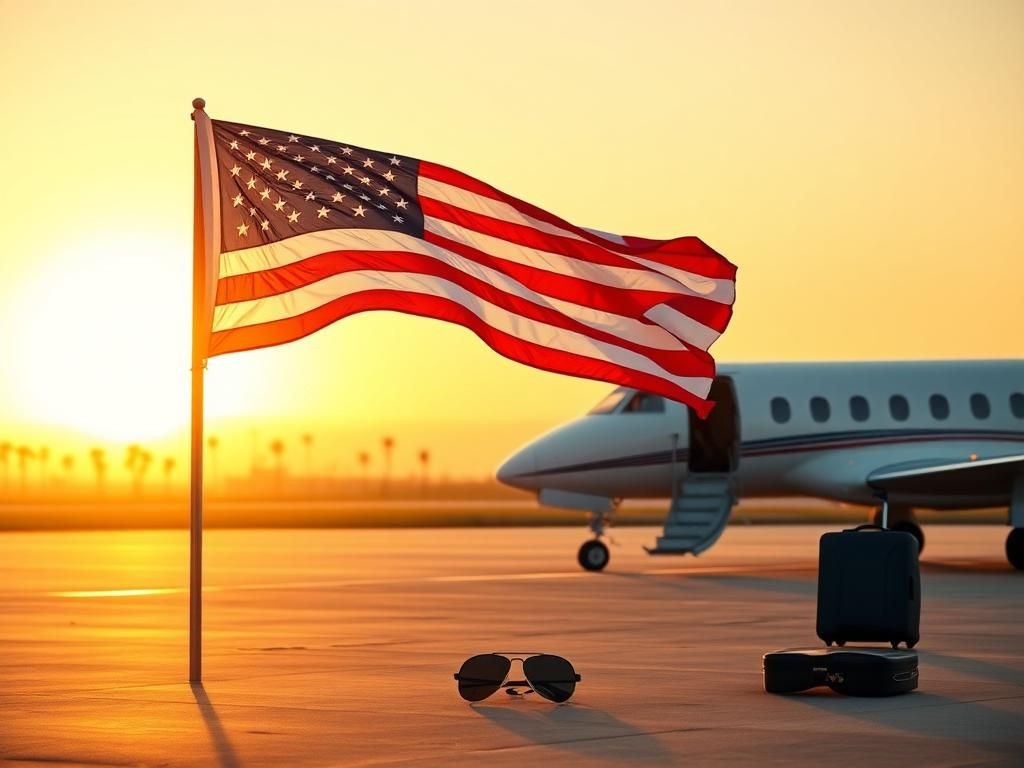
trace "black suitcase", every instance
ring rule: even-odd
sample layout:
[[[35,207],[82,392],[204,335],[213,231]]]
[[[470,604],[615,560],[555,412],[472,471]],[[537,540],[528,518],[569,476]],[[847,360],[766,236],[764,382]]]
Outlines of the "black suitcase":
[[[909,692],[918,687],[918,659],[915,651],[880,648],[815,648],[811,649],[787,649],[765,654],[763,658],[764,686],[768,693],[793,693],[820,686],[826,686],[839,693],[856,696],[891,696]]]
[[[865,525],[851,530],[825,534],[820,538],[817,607],[817,634],[827,644],[852,642],[889,642],[894,649],[903,641],[910,649],[919,641],[920,605],[920,581],[917,540],[912,534]]]

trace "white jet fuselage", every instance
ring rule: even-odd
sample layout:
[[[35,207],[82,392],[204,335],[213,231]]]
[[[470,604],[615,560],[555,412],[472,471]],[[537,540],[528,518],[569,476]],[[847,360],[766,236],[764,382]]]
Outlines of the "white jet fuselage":
[[[1024,361],[943,361],[919,362],[736,364],[719,366],[718,380],[731,384],[734,402],[719,402],[719,431],[734,453],[731,466],[741,497],[810,496],[860,504],[872,504],[877,490],[868,479],[881,472],[1016,456],[1024,450]],[[619,389],[619,402],[602,413],[591,413],[543,435],[513,456],[498,471],[500,481],[534,491],[554,490],[610,498],[667,497],[690,469],[697,450],[692,432],[705,430],[682,404]],[[935,484],[907,482],[889,494],[892,503],[940,510],[1010,504],[1010,487],[1003,483]],[[638,404],[629,402],[637,396],[649,398]]]

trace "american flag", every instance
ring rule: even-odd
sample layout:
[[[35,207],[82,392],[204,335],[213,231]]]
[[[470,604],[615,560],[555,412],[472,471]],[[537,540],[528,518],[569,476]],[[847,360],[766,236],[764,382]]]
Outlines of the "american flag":
[[[339,142],[224,121],[211,121],[220,211],[220,242],[209,356],[275,345],[299,339],[341,318],[367,310],[391,310],[448,321],[469,328],[497,352],[516,361],[545,370],[631,386],[685,403],[704,416],[711,408],[706,398],[716,366],[707,350],[728,325],[734,300],[736,267],[695,236],[661,240],[617,236],[576,226],[456,170],[406,156],[369,150]],[[612,179],[609,191],[627,203],[640,201]]]

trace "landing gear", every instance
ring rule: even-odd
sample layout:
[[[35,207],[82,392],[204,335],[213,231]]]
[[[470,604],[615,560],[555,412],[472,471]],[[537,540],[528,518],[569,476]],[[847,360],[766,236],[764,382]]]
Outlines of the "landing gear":
[[[1024,528],[1013,528],[1008,535],[1005,546],[1007,559],[1014,568],[1018,570],[1024,570]]]
[[[610,513],[597,511],[591,511],[590,526],[595,538],[583,544],[578,553],[578,561],[582,568],[589,571],[602,571],[608,563],[610,556],[608,548],[602,540],[606,529],[610,523]]]
[[[888,524],[890,530],[902,531],[912,534],[917,541],[919,554],[923,552],[925,544],[925,536],[921,527],[916,521],[912,508],[889,505]],[[882,526],[882,512],[879,507],[872,512],[871,522],[875,525]]]
[[[578,562],[585,570],[592,571],[602,571],[607,564],[610,558],[609,550],[603,542],[597,539],[585,542],[581,547],[578,554]]]

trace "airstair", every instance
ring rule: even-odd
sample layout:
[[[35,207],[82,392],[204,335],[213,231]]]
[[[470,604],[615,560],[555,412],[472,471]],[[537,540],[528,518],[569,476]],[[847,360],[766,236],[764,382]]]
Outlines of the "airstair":
[[[736,476],[731,472],[690,472],[677,486],[677,493],[673,498],[662,536],[658,537],[655,547],[646,549],[649,554],[700,554],[712,546],[720,537],[726,526],[737,497]]]

